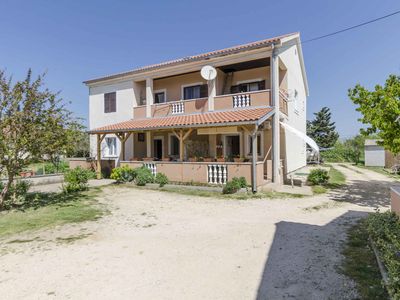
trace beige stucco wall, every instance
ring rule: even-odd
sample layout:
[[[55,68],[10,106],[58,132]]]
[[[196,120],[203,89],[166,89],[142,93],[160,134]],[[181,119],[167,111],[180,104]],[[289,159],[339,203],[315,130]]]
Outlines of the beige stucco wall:
[[[153,83],[153,87],[154,91],[166,89],[166,97],[167,101],[177,101],[183,99],[183,96],[181,92],[182,85],[188,85],[200,83],[205,84],[208,82],[202,78],[200,72],[192,73],[160,79],[155,79]]]
[[[396,213],[396,214],[400,216],[400,188],[398,187],[392,187],[391,190],[391,211]]]

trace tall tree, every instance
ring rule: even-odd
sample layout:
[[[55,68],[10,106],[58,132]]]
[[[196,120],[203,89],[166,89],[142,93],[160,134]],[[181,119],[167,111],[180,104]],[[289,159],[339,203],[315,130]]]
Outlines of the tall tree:
[[[0,177],[7,176],[7,181],[0,193],[0,209],[2,208],[5,198],[13,183],[16,176],[33,161],[42,158],[46,155],[52,157],[65,153],[70,147],[68,136],[69,129],[74,127],[76,123],[71,114],[65,107],[63,100],[59,98],[57,93],[53,93],[44,87],[43,76],[39,76],[34,80],[32,80],[32,73],[29,69],[25,80],[13,83],[12,79],[6,76],[4,71],[0,71]]]
[[[384,86],[376,85],[374,90],[370,91],[358,84],[353,88],[348,91],[349,98],[358,106],[356,110],[360,112],[363,116],[358,120],[363,123],[369,125],[366,129],[361,129],[361,133],[366,136],[371,134],[376,133],[381,140],[378,143],[394,153],[400,153],[400,76],[390,75],[386,81]]]
[[[315,117],[313,121],[307,121],[307,135],[314,139],[317,144],[323,148],[328,148],[333,147],[338,139],[339,135],[336,131],[335,122],[331,122],[331,113],[329,107],[324,107],[318,112],[314,113]]]

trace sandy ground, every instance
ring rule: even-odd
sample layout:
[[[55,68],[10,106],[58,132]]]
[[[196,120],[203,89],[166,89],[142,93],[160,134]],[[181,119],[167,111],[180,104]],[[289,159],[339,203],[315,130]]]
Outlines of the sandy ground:
[[[393,183],[391,179],[367,170],[354,170],[337,166],[347,176],[349,184],[345,189],[321,196],[295,199],[237,201],[201,198],[121,187],[106,187],[100,201],[106,205],[110,213],[98,221],[65,226],[1,240],[0,273],[0,299],[41,299],[45,298],[66,299],[289,299],[354,299],[357,295],[352,281],[337,272],[342,258],[340,251],[346,236],[345,232],[352,223],[377,207],[386,207],[389,203],[389,186]]]

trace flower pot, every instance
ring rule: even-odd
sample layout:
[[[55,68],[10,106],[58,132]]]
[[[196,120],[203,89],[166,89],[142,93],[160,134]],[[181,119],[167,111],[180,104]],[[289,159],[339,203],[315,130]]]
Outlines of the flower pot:
[[[168,157],[164,157],[163,156],[162,161],[170,161],[170,158]]]
[[[239,157],[235,158],[233,158],[234,162],[237,163],[241,162],[243,160]]]
[[[225,162],[225,158],[217,158],[217,162]]]
[[[204,158],[204,162],[212,162],[213,160],[213,158],[207,157],[208,158]]]
[[[143,161],[152,161],[155,159],[151,157],[145,157],[144,156]]]

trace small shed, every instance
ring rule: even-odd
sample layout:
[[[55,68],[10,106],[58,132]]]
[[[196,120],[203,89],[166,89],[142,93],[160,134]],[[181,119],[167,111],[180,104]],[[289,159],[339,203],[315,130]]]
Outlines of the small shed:
[[[370,166],[385,167],[385,149],[377,144],[378,140],[372,139],[367,139],[366,138],[364,147],[365,155],[365,166]]]

